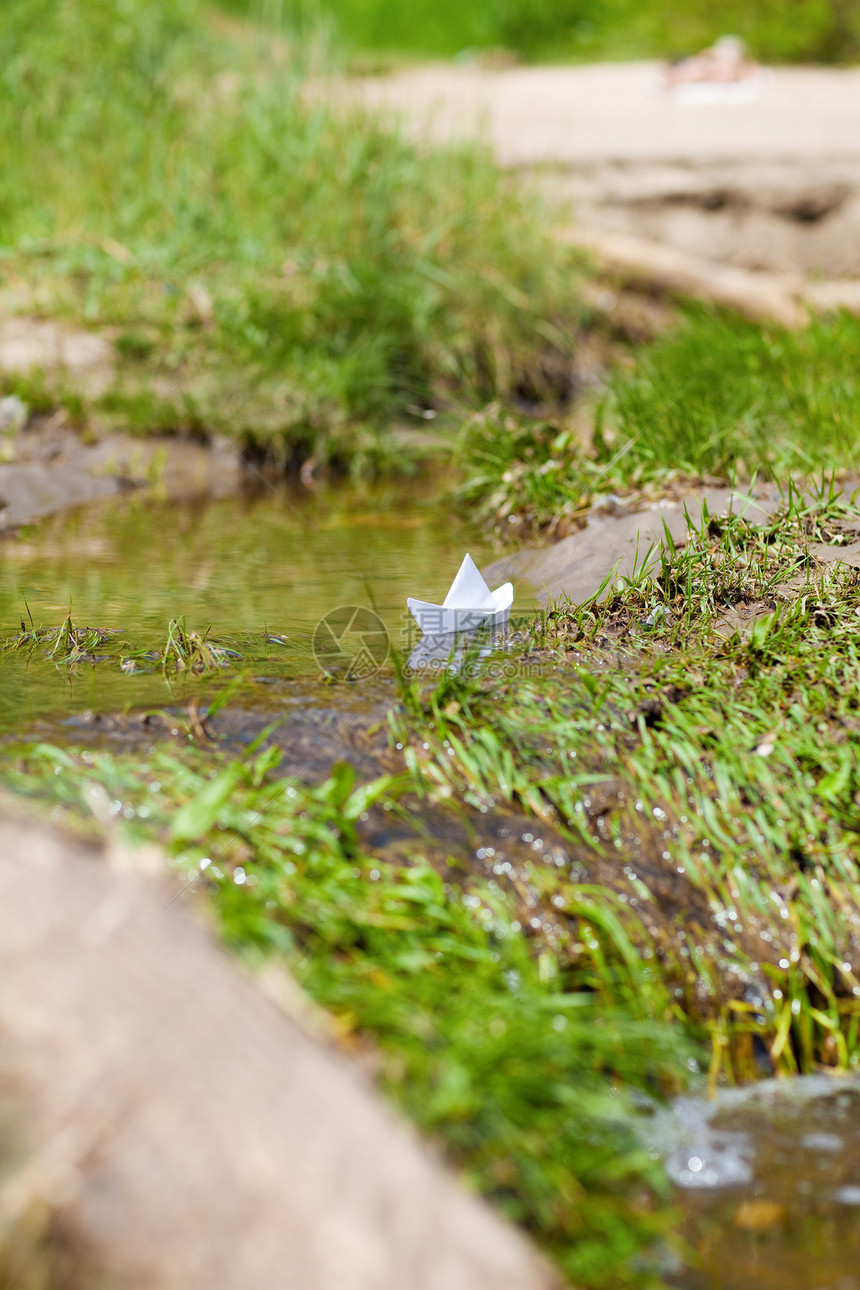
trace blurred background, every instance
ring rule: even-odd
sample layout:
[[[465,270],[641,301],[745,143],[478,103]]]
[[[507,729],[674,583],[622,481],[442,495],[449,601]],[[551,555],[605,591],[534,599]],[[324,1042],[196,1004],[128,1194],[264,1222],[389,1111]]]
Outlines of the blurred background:
[[[243,18],[255,13],[269,20],[306,23],[322,20],[330,23],[345,47],[360,61],[362,54],[390,53],[450,57],[477,50],[499,49],[525,59],[541,60],[678,56],[708,45],[727,32],[742,37],[755,57],[775,61],[842,62],[856,57],[860,35],[860,7],[855,0],[797,0],[789,5],[778,0],[672,3],[667,0],[495,0],[483,4],[478,0],[413,0],[407,5],[394,0],[333,0],[326,5],[307,4],[300,0],[218,0],[224,8]]]

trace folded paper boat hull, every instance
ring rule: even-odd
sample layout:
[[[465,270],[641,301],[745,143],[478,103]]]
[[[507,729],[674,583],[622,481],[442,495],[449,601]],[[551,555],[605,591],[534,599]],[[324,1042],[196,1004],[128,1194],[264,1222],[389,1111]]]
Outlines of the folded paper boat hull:
[[[421,629],[427,635],[446,635],[473,630],[485,624],[492,627],[503,625],[507,621],[513,601],[513,585],[509,582],[491,592],[494,608],[474,609],[434,604],[413,598],[407,598],[407,606]]]

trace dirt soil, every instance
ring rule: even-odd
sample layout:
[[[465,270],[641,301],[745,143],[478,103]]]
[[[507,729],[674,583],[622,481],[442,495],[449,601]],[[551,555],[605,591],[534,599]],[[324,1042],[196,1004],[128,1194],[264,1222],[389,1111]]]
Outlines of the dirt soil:
[[[0,433],[0,536],[46,515],[133,488],[148,487],[176,501],[202,496],[223,496],[237,489],[244,476],[242,459],[225,441],[215,440],[210,444],[177,436],[153,436],[142,439],[114,432],[92,442],[84,442],[61,411],[55,415],[33,417],[14,433]]]
[[[510,555],[502,557],[481,571],[490,585],[512,577],[529,587],[540,604],[548,605],[561,599],[581,603],[594,595],[608,575],[614,572],[613,582],[600,599],[608,597],[615,582],[656,561],[667,531],[677,546],[686,544],[690,530],[700,526],[705,507],[710,517],[735,513],[755,525],[765,525],[784,502],[784,494],[776,482],[758,482],[748,491],[716,487],[679,490],[678,495],[651,502],[628,504],[614,497],[591,511],[583,528],[549,545],[529,544]],[[846,544],[812,543],[808,549],[820,564],[840,563],[856,568],[860,567],[860,540]],[[860,486],[858,476],[846,474],[839,484],[848,497]]]
[[[354,91],[363,102],[402,113],[412,131],[444,138],[485,137],[504,166],[537,173],[552,195],[573,202],[579,226],[609,234],[634,235],[725,266],[833,279],[860,278],[860,69],[786,68],[763,70],[748,101],[685,103],[659,87],[660,64],[648,62],[588,66],[489,69],[475,66],[430,66],[361,82]]]

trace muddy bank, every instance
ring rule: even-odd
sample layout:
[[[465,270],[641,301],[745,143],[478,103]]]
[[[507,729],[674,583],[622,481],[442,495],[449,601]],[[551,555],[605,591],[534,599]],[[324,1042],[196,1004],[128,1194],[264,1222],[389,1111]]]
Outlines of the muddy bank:
[[[282,754],[278,776],[314,785],[327,777],[335,760],[347,760],[360,776],[368,778],[394,770],[388,739],[387,715],[397,696],[392,677],[376,678],[361,685],[327,686],[321,678],[307,677],[289,681],[249,682],[235,701],[209,717],[205,701],[156,711],[102,712],[90,710],[68,717],[41,718],[29,731],[16,734],[16,740],[34,738],[114,751],[144,753],[156,741],[188,742],[242,757],[251,744],[262,739],[261,747],[277,747]]]
[[[245,471],[240,456],[227,443],[216,438],[210,442],[166,435],[136,438],[122,433],[81,434],[63,408],[49,415],[33,411],[15,394],[0,398],[0,534],[53,513],[115,495],[127,489],[149,487],[174,501],[197,496],[223,496],[239,487]],[[62,378],[87,399],[103,396],[116,379],[116,354],[111,337],[71,327],[52,320],[13,315],[0,318],[0,374],[13,378],[48,372]]]

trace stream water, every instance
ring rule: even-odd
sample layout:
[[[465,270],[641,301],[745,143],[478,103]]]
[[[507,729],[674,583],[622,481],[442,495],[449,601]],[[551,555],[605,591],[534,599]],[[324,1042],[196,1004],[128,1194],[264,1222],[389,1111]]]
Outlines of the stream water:
[[[650,1137],[654,1150],[663,1156],[684,1216],[684,1234],[695,1252],[699,1266],[678,1272],[671,1281],[687,1290],[860,1290],[860,1080],[815,1075],[723,1091],[712,1101],[688,1096],[657,1112]]]
[[[306,768],[315,751],[329,764],[338,757],[336,716],[375,690],[383,709],[394,691],[389,668],[361,686],[327,685],[314,656],[313,637],[319,621],[340,606],[365,607],[379,615],[391,644],[406,653],[415,638],[404,606],[407,594],[441,600],[465,550],[484,563],[496,555],[475,528],[438,506],[422,489],[391,485],[308,495],[260,489],[221,499],[178,504],[134,492],[44,521],[0,542],[0,641],[18,632],[22,621],[55,628],[70,611],[74,624],[118,631],[131,650],[163,648],[169,619],[183,615],[189,626],[238,651],[249,676],[257,677],[257,705],[286,714],[287,748]],[[670,1279],[685,1290],[860,1290],[860,1083],[814,1077],[706,1098],[687,1098],[655,1114],[651,1146],[666,1159],[694,1258]],[[129,707],[174,705],[206,688],[200,677],[166,680],[159,669],[125,673],[116,662],[59,664],[40,649],[0,653],[0,732],[9,737],[33,730],[77,738],[89,714],[112,714]],[[268,718],[245,696],[233,723],[254,733]],[[90,743],[113,737],[110,725],[94,725],[85,733]],[[230,710],[220,715],[229,736]]]
[[[188,626],[236,650],[249,671],[272,678],[305,676],[314,683],[323,681],[312,643],[319,620],[344,605],[371,609],[382,619],[391,646],[407,654],[416,634],[404,602],[410,593],[429,600],[441,599],[466,549],[479,563],[492,555],[477,529],[431,503],[420,489],[401,485],[297,494],[261,488],[220,499],[177,504],[134,492],[43,521],[0,543],[0,641],[30,625],[57,627],[70,612],[74,625],[116,630],[131,649],[162,649],[170,619],[184,615]],[[165,705],[182,698],[182,681],[166,682],[159,670],[125,673],[115,664],[57,665],[40,649],[0,654],[0,731],[23,730],[42,714],[67,715],[85,710],[116,711],[128,705]]]

